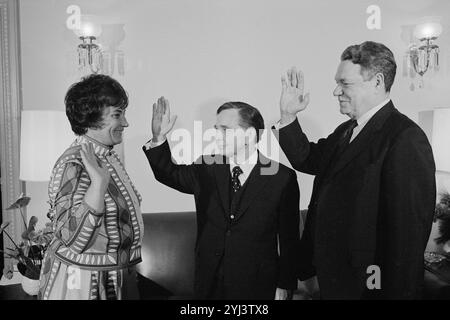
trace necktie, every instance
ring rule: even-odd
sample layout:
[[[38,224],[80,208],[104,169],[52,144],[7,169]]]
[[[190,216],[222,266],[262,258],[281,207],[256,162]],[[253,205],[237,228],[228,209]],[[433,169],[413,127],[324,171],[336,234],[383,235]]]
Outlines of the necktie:
[[[241,184],[238,178],[240,174],[244,173],[243,172],[242,170],[239,166],[235,166],[232,170],[232,177],[231,181],[232,189],[234,193],[236,192],[241,188]]]
[[[345,149],[349,144],[354,129],[358,124],[356,120],[351,120],[348,124],[339,142],[337,149],[336,155],[336,159],[339,158]]]

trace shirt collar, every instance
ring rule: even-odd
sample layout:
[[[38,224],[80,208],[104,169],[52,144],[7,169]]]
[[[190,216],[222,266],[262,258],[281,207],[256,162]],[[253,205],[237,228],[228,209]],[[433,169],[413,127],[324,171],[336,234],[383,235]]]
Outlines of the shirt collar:
[[[242,170],[244,174],[248,174],[255,165],[257,163],[258,157],[258,150],[255,150],[245,161],[239,164],[236,163],[233,158],[229,157],[230,166],[231,171],[235,166],[239,166]]]
[[[81,144],[92,143],[94,148],[94,154],[104,156],[111,155],[113,147],[114,146],[108,146],[86,135],[84,135],[77,137],[77,141],[76,139],[77,144]]]
[[[363,124],[367,123],[375,114],[377,112],[390,101],[390,98],[388,98],[376,106],[372,108],[364,114],[358,119],[357,120],[358,126],[360,126]]]

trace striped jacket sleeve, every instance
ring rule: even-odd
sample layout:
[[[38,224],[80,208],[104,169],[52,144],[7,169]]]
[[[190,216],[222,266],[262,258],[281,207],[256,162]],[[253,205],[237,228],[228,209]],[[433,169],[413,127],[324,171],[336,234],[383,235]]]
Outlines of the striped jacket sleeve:
[[[90,184],[90,179],[82,164],[77,161],[73,161],[62,164],[54,170],[49,191],[50,195],[50,205],[55,217],[54,223],[56,223],[55,236],[67,247],[78,253],[82,253],[88,249],[98,235],[98,231],[103,220],[104,212],[97,212],[84,201],[85,194]]]

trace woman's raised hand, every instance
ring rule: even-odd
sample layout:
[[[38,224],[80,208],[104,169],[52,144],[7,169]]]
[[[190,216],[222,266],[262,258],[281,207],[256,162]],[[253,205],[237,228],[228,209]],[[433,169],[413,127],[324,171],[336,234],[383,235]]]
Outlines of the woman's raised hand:
[[[83,163],[90,178],[92,184],[106,189],[108,185],[110,178],[110,174],[107,168],[103,166],[101,162],[96,158],[92,143],[86,144],[81,144],[81,149],[80,151]]]

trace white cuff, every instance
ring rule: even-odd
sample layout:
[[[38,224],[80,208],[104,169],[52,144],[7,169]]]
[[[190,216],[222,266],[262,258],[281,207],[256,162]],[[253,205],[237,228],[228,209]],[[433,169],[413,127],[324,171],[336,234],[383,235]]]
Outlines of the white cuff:
[[[286,123],[282,125],[281,126],[281,122],[280,121],[282,120],[278,120],[277,123],[274,124],[273,127],[275,130],[279,130],[286,126],[287,126],[293,122],[296,118],[294,120],[288,123]]]
[[[144,145],[146,150],[150,150],[149,149],[157,147],[163,144],[167,139],[165,139],[161,141],[156,143],[151,140],[149,141]]]
[[[278,130],[282,129],[282,128],[287,126],[294,122],[294,121],[298,119],[297,118],[296,116],[293,120],[287,123],[283,124],[282,125],[280,121],[282,120],[278,120],[278,121],[275,126],[276,129]]]

